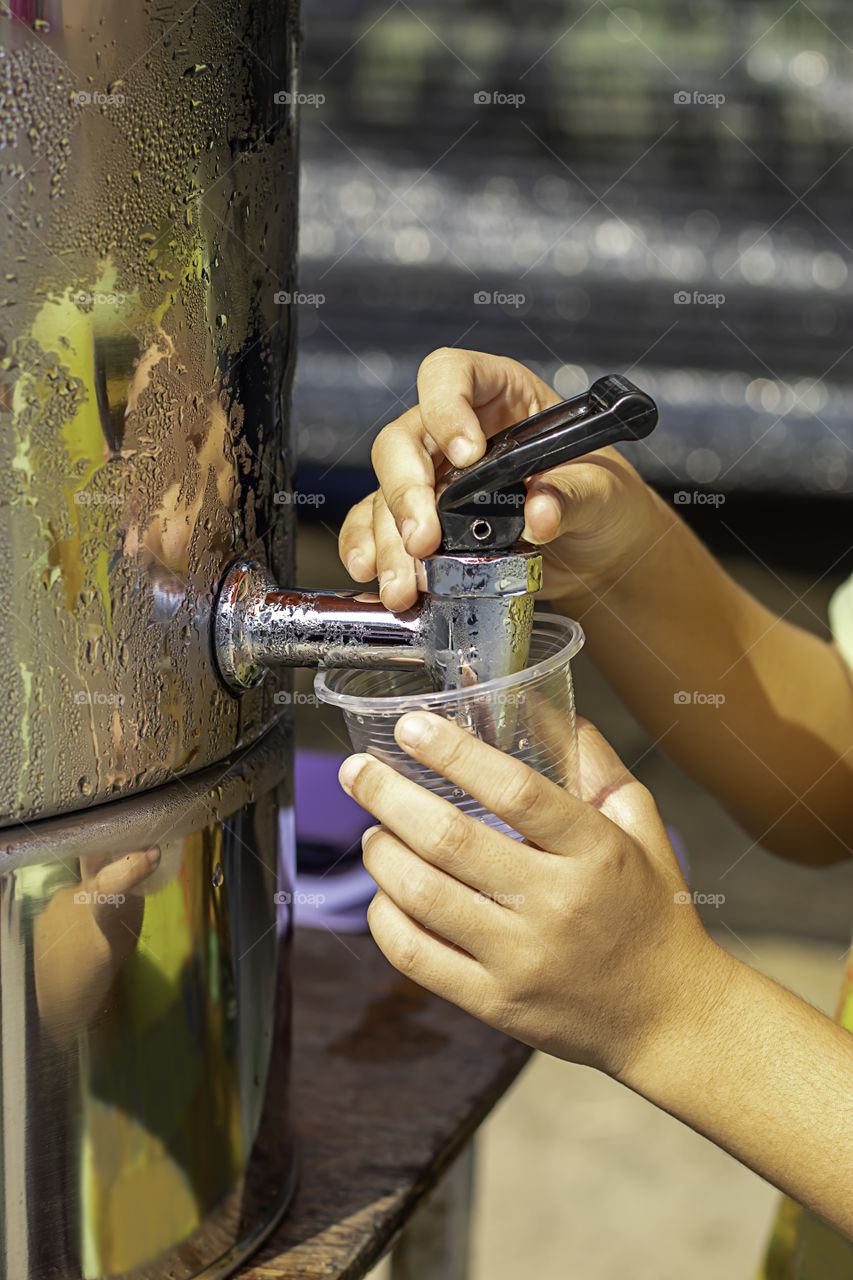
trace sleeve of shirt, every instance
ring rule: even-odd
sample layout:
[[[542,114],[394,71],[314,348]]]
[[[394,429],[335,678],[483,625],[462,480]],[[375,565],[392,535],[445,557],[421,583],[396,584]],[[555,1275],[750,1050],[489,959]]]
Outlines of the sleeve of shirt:
[[[853,576],[838,588],[830,599],[828,610],[829,623],[835,643],[848,665],[853,669]]]

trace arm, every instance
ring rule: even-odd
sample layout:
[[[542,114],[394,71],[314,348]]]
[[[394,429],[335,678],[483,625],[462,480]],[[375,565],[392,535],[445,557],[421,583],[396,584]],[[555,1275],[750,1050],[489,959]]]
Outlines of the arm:
[[[702,929],[653,801],[591,726],[580,726],[581,774],[586,801],[575,798],[525,766],[438,717],[416,712],[400,719],[395,734],[405,750],[467,791],[528,839],[524,845],[490,829],[368,756],[352,756],[340,770],[343,787],[383,823],[364,835],[364,862],[380,887],[367,916],[374,939],[393,965],[420,984],[536,1048],[602,1070],[702,1133],[853,1239],[853,1035],[776,984],[729,957]]]
[[[672,510],[656,497],[657,525],[635,562],[610,584],[574,590],[555,602],[557,608],[583,622],[592,658],[649,734],[693,777],[717,796],[757,841],[793,861],[820,865],[853,856],[853,686],[849,669],[834,645],[775,616],[733,581]]]
[[[696,1130],[853,1239],[853,1035],[783,987],[721,951],[707,981],[705,1003],[657,1036],[655,1043],[626,1064],[618,1078],[629,1087]]]
[[[721,799],[752,835],[776,852],[800,862],[824,864],[850,856],[853,845],[853,685],[835,648],[775,617],[728,577],[673,511],[656,496],[618,452],[604,450],[528,481],[525,537],[544,546],[546,595],[586,627],[589,652],[645,729],[688,772]],[[482,454],[487,436],[559,399],[554,391],[515,361],[474,352],[443,350],[425,359],[418,374],[419,404],[379,434],[372,456],[381,488],[351,511],[341,532],[340,552],[354,579],[365,582],[378,572],[383,601],[392,609],[407,608],[416,599],[414,557],[430,554],[441,540],[434,495],[448,457],[462,459],[460,440],[469,446],[468,461]],[[716,701],[693,702],[693,692]],[[684,690],[690,702],[674,700]]]

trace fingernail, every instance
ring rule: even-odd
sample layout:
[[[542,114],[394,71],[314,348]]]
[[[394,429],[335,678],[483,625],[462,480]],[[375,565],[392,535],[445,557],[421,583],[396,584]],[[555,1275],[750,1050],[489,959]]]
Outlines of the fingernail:
[[[457,466],[464,467],[473,461],[476,454],[476,446],[464,436],[457,436],[451,440],[447,448],[447,454],[452,462]]]
[[[340,784],[345,791],[350,792],[357,777],[367,762],[366,756],[362,755],[354,755],[347,758],[340,767],[338,777]]]
[[[407,715],[398,722],[397,729],[397,736],[399,741],[408,746],[415,747],[425,740],[431,731],[431,723],[421,715],[415,713]]]
[[[365,570],[366,564],[365,560],[361,553],[354,552],[347,559],[347,567],[348,571],[353,578],[357,578],[363,574]]]
[[[394,571],[390,570],[384,570],[379,576],[379,583],[380,593],[388,586],[395,581],[396,575]]]
[[[362,834],[361,839],[362,848],[372,835],[382,830],[381,824],[375,824],[366,829]]]
[[[152,868],[158,866],[161,860],[161,851],[159,847],[153,847],[147,851],[147,859]]]
[[[410,537],[417,531],[418,523],[414,518],[408,518],[403,521],[401,529],[401,535],[405,544],[407,544]]]

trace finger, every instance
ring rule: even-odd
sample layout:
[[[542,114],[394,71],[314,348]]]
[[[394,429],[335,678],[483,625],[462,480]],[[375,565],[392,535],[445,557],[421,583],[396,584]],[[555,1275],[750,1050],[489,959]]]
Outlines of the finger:
[[[375,494],[371,493],[352,508],[346,516],[339,535],[338,544],[339,556],[351,577],[358,583],[368,582],[376,576],[376,550],[373,525],[373,506]]]
[[[454,465],[461,467],[469,465],[483,454],[486,444],[485,436],[474,408],[475,375],[473,353],[452,348],[439,348],[428,355],[419,367],[417,381],[421,417],[424,429]],[[505,380],[496,376],[493,390],[485,398],[500,394]]]
[[[487,1006],[487,995],[491,980],[483,966],[474,958],[431,935],[403,912],[386,893],[380,889],[369,906],[367,916],[370,931],[379,948],[396,969],[426,989],[476,1015]]]
[[[585,458],[570,462],[529,479],[525,509],[525,527],[521,537],[538,545],[543,545],[566,533],[583,533],[599,530],[605,518],[612,522],[614,512],[620,509],[614,500],[619,483],[620,466],[628,466],[613,450],[602,450]]]
[[[609,743],[589,721],[578,718],[578,733],[580,781],[582,795],[609,820],[641,843],[649,856],[654,857],[681,881],[681,873],[654,798],[648,790],[629,770]]]
[[[497,945],[506,945],[506,928],[512,928],[516,920],[511,909],[470,888],[414,853],[407,844],[392,833],[380,827],[371,831],[363,841],[363,861],[367,870],[383,891],[412,919],[435,934],[485,963],[493,955]]]
[[[644,802],[649,793],[630,771],[610,744],[590,721],[579,717],[577,726],[581,796],[588,803],[615,820],[615,812],[623,810],[626,801],[634,807],[642,792]]]
[[[107,853],[98,854],[82,855],[79,860],[79,868],[82,881],[89,881],[94,880],[101,868],[107,865],[111,860],[111,855]]]
[[[380,596],[387,609],[399,611],[413,606],[417,597],[415,562],[407,552],[392,515],[380,490],[374,495],[373,514],[373,525],[376,549],[376,563],[379,582]]]
[[[454,465],[465,466],[482,456],[488,436],[559,401],[556,393],[534,374],[517,361],[487,353],[449,348],[440,348],[429,355],[421,364],[418,375],[419,402],[423,427]]]
[[[431,353],[420,365],[418,376],[419,404],[382,430],[372,448],[372,462],[384,496],[410,555],[422,557],[430,554],[439,546],[441,531],[435,508],[436,471],[444,457],[456,465],[467,465],[482,455],[487,436],[558,401],[555,391],[518,362],[484,353],[442,348]]]
[[[399,744],[411,755],[465,790],[515,830],[545,850],[564,853],[582,851],[587,843],[594,843],[601,830],[601,816],[569,793],[522,762],[481,741],[459,726],[432,714],[416,712],[406,714],[396,723],[395,736]]]
[[[156,847],[147,850],[135,851],[127,854],[102,868],[94,878],[93,887],[97,893],[106,895],[127,893],[137,886],[150,876],[159,864],[161,856],[160,849]]]
[[[467,885],[492,897],[514,893],[530,864],[532,852],[516,841],[465,814],[452,804],[409,779],[403,777],[388,765],[366,754],[350,756],[339,770],[339,779],[344,790],[425,860]]]
[[[384,498],[407,549],[414,556],[424,556],[434,552],[440,542],[441,531],[435,506],[436,461],[441,452],[425,431],[418,405],[383,429],[373,443],[371,459]]]

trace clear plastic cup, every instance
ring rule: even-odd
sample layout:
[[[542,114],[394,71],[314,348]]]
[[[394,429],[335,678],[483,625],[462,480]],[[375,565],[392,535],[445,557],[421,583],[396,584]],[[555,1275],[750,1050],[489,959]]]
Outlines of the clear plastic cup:
[[[558,785],[576,793],[578,786],[577,736],[571,662],[582,646],[584,637],[579,623],[549,614],[535,614],[533,619],[529,664],[523,671],[464,688],[435,692],[423,667],[392,670],[321,669],[314,680],[317,698],[341,709],[355,751],[370,753],[470,815],[514,836],[518,835],[477,800],[440,775],[407,755],[394,739],[394,725],[405,712],[425,709],[462,725],[487,742],[520,759]]]

